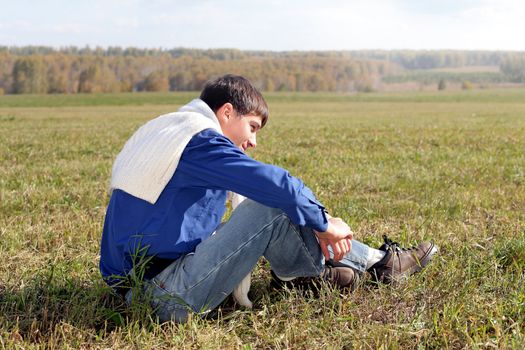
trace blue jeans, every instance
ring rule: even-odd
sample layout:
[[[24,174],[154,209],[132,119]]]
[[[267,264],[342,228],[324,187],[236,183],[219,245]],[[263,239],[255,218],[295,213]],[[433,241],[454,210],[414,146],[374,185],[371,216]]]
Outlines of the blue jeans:
[[[216,233],[199,244],[194,252],[179,258],[151,280],[146,282],[146,290],[150,297],[160,321],[172,320],[180,322],[186,320],[188,312],[204,313],[213,309],[219,305],[254,267],[262,255],[267,259],[275,273],[282,277],[303,277],[318,276],[323,269],[324,259],[315,235],[311,229],[293,224],[284,212],[278,209],[268,207],[247,199],[233,212],[229,220],[220,227]],[[352,249],[340,263],[360,271],[365,271],[369,247],[353,239]],[[131,301],[131,293],[127,292],[126,299]]]

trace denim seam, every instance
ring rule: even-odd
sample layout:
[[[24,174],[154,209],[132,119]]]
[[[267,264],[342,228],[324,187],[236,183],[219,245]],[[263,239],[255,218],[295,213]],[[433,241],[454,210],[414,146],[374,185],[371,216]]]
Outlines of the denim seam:
[[[292,229],[296,234],[300,240],[302,247],[302,249],[308,252],[309,253],[305,255],[307,255],[310,262],[314,268],[318,273],[319,274],[321,273],[321,269],[318,269],[316,264],[312,256],[309,251],[309,250],[305,244],[304,240],[301,236],[300,232],[297,230],[294,224],[291,224]],[[290,277],[299,277],[297,276],[280,276],[285,278]]]

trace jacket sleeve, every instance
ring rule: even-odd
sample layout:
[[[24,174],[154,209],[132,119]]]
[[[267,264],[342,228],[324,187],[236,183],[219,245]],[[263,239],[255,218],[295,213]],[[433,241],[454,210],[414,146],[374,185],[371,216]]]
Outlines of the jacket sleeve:
[[[206,188],[233,191],[267,206],[282,209],[295,224],[309,227],[323,233],[327,228],[328,224],[323,205],[316,198],[310,189],[298,178],[291,176],[289,172],[282,168],[257,161],[249,157],[240,150],[226,137],[212,130],[206,130],[193,137],[183,152],[176,171],[179,175],[192,177],[192,182]]]

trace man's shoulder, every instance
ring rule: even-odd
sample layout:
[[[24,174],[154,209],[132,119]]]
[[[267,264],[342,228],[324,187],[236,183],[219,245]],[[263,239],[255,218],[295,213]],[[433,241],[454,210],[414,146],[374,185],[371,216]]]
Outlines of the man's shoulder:
[[[231,161],[233,156],[236,158],[244,158],[244,153],[236,146],[235,146],[231,140],[216,130],[212,129],[206,129],[199,132],[193,136],[186,146],[181,157],[181,161],[191,158],[192,159],[211,160],[213,159],[227,157]]]
[[[191,139],[188,146],[194,146],[202,144],[209,144],[207,143],[215,144],[219,143],[227,145],[233,145],[229,139],[216,130],[212,128],[207,128],[195,134]]]
[[[219,137],[223,138],[226,137],[216,130],[212,128],[209,128],[205,129],[196,134],[194,137],[196,136],[200,138],[214,138]]]

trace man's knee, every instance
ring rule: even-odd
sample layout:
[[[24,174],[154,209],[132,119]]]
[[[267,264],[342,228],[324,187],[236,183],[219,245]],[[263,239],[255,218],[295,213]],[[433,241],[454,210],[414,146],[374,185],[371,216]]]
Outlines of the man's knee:
[[[245,199],[232,213],[232,217],[235,215],[249,216],[253,216],[256,218],[264,218],[271,219],[284,214],[287,219],[287,217],[281,209],[269,207],[250,199]]]

